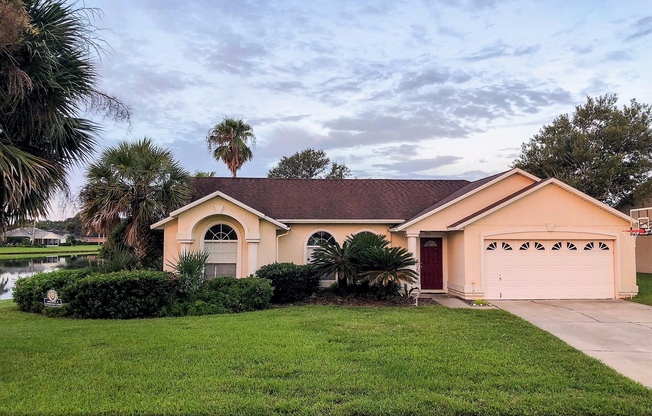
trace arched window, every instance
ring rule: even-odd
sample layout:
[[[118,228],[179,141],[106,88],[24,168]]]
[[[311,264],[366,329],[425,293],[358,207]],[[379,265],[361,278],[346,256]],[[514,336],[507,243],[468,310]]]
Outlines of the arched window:
[[[316,248],[321,244],[330,244],[335,243],[335,240],[330,233],[324,231],[320,231],[313,234],[308,240],[307,246]]]
[[[336,241],[333,236],[329,233],[324,231],[320,231],[311,235],[307,242],[306,255],[306,263],[310,263],[314,250],[318,248],[322,244],[334,244]],[[334,274],[323,276],[321,280],[335,280]]]
[[[208,252],[209,256],[206,268],[206,274],[208,278],[219,276],[230,276],[235,277],[237,268],[237,248],[238,240],[237,235],[233,228],[225,224],[216,224],[207,231],[204,236],[204,250]]]

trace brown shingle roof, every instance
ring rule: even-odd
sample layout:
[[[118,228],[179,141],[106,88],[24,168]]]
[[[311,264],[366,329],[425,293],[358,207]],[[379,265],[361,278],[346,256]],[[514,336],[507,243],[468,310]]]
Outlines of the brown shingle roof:
[[[469,183],[461,188],[435,203],[412,216],[409,220],[419,217],[432,211],[460,197],[469,193],[485,184],[502,175],[506,173],[506,171]]]
[[[333,180],[311,179],[229,178],[204,177],[193,179],[193,201],[219,191],[273,218],[281,220],[286,219],[408,219],[469,184],[467,180],[406,180],[360,179]]]

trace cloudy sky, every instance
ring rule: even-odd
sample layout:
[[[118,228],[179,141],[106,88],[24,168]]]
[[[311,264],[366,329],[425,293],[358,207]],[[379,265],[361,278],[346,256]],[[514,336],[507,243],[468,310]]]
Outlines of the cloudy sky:
[[[652,11],[648,0],[608,1],[604,0],[548,1],[502,0],[280,1],[210,0],[84,0],[85,7],[102,9],[102,19],[95,22],[111,49],[99,64],[102,89],[121,98],[133,109],[132,127],[103,120],[102,148],[123,140],[134,140],[147,136],[169,149],[188,171],[214,171],[221,177],[230,173],[210,156],[205,141],[207,131],[226,116],[242,118],[252,126],[257,137],[253,160],[245,165],[237,176],[262,178],[281,157],[310,147],[325,150],[331,159],[347,164],[358,178],[463,178],[472,180],[508,169],[520,150],[520,146],[561,113],[567,113],[590,96],[616,93],[623,104],[633,98],[652,104],[652,54],[648,53],[652,34]],[[72,174],[73,190],[83,184],[83,169]],[[54,208],[54,216],[65,216],[60,208]]]

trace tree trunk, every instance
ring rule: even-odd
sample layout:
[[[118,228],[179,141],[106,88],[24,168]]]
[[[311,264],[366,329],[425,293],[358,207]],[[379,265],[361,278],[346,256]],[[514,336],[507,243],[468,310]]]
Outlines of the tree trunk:
[[[348,284],[346,276],[344,276],[341,272],[337,272],[336,275],[337,275],[338,289],[339,293],[342,294],[346,294],[348,290]]]

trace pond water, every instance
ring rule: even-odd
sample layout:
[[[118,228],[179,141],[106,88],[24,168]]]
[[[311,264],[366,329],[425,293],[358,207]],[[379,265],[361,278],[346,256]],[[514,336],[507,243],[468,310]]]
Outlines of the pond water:
[[[17,279],[31,276],[36,273],[52,271],[63,267],[73,265],[79,267],[84,267],[90,261],[95,259],[95,256],[81,255],[77,256],[54,256],[19,259],[0,260],[0,281],[8,278],[8,283],[6,287],[10,291],[0,295],[0,300],[12,298],[12,289]]]

